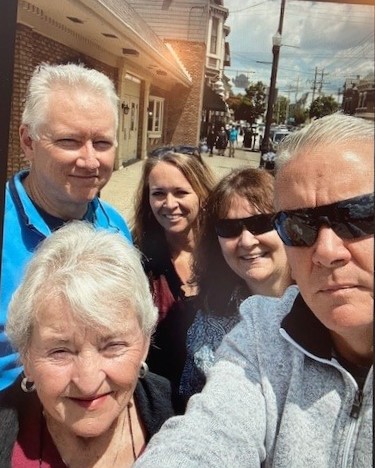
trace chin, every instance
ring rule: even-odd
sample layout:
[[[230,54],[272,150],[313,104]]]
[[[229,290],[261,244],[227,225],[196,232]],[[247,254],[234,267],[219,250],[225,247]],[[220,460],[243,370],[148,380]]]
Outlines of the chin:
[[[77,203],[83,203],[91,201],[97,196],[100,191],[100,188],[96,186],[92,186],[92,187],[81,188],[80,190],[73,190],[70,194],[70,196],[71,200]]]
[[[372,309],[364,310],[363,306],[357,306],[354,304],[339,304],[333,306],[327,310],[321,309],[322,313],[316,316],[330,329],[339,331],[347,329],[364,328],[373,327],[373,316]]]
[[[92,438],[100,436],[106,432],[112,425],[113,421],[110,421],[106,424],[98,419],[94,421],[86,421],[88,422],[81,421],[73,425],[71,429],[74,434],[78,437],[87,438]]]

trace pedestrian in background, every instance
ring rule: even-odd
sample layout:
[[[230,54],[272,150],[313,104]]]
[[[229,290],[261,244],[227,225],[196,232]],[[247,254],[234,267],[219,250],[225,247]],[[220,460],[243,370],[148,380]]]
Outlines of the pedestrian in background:
[[[235,169],[220,181],[209,196],[202,216],[200,236],[196,247],[194,267],[194,277],[199,289],[197,300],[199,310],[187,335],[187,358],[180,384],[180,393],[186,399],[203,388],[206,374],[213,362],[215,352],[224,337],[240,320],[239,307],[242,301],[250,295],[259,294],[267,296],[279,297],[292,282],[284,247],[272,224],[274,179],[268,172],[252,168]]]
[[[218,155],[224,156],[225,155],[225,151],[227,147],[228,143],[228,136],[226,131],[224,127],[222,126],[219,131],[217,137],[216,143],[216,147],[218,150]]]
[[[30,80],[19,132],[21,146],[26,159],[30,164],[30,169],[19,172],[6,184],[4,223],[4,234],[1,271],[0,340],[0,390],[13,383],[22,370],[18,362],[18,354],[12,350],[4,333],[8,306],[11,296],[21,280],[24,267],[41,241],[70,220],[75,219],[88,221],[98,228],[103,228],[122,233],[130,240],[131,236],[124,220],[114,208],[98,198],[98,194],[111,177],[114,165],[118,123],[118,98],[112,81],[102,73],[76,64],[56,65],[42,64],[36,68]]]
[[[373,461],[373,382],[374,202],[374,123],[350,116],[337,114],[319,119],[283,140],[278,149],[278,165],[275,182],[275,206],[278,211],[274,219],[275,227],[284,243],[292,275],[298,286],[290,286],[281,299],[253,296],[243,302],[240,309],[241,321],[224,339],[218,350],[203,391],[190,399],[185,415],[168,419],[134,467],[141,468],[160,466],[176,467],[229,467],[330,468],[341,464],[354,468],[369,468]]]
[[[207,144],[209,151],[209,156],[212,156],[213,154],[213,150],[215,146],[217,139],[217,135],[216,131],[215,126],[212,126],[209,131],[207,137]]]
[[[235,126],[231,126],[229,130],[229,156],[230,158],[234,158],[235,156],[235,146],[237,142],[238,131],[237,130]]]
[[[252,131],[250,127],[246,127],[244,133],[244,139],[243,144],[244,148],[251,148],[252,146]]]
[[[214,184],[214,178],[209,168],[200,156],[197,148],[185,146],[160,148],[153,151],[144,163],[142,174],[136,196],[133,229],[134,241],[144,255],[144,268],[149,279],[155,303],[159,310],[159,320],[152,342],[147,362],[152,371],[168,378],[178,388],[183,367],[186,357],[186,333],[194,318],[197,309],[195,303],[197,289],[196,284],[192,282],[192,273],[193,253],[200,226],[198,220],[199,211],[203,209],[206,199]]]

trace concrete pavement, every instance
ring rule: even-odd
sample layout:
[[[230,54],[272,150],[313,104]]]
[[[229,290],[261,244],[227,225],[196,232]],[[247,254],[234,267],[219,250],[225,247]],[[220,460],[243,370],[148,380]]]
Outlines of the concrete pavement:
[[[138,186],[142,171],[143,161],[136,161],[136,162],[119,170],[114,172],[109,182],[101,191],[101,198],[108,202],[116,208],[129,223],[133,215],[133,206],[136,190]],[[260,153],[244,150],[240,148],[236,148],[235,153],[235,158],[230,158],[227,156],[219,156],[215,153],[213,157],[209,157],[207,153],[203,153],[203,158],[219,179],[229,172],[234,168],[246,166],[255,167],[259,166]]]

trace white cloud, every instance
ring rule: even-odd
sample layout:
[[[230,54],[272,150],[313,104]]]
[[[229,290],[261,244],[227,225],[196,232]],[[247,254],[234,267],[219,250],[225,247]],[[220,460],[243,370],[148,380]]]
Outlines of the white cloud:
[[[316,2],[301,0],[286,0],[283,29],[283,45],[280,52],[278,75],[278,87],[281,94],[289,94],[292,100],[306,91],[310,91],[317,67],[318,72],[317,77],[319,81],[323,75],[323,84],[322,91],[326,94],[337,94],[338,88],[342,87],[346,78],[352,78],[358,75],[362,77],[374,71],[374,12],[375,8],[371,6]],[[272,62],[272,38],[278,27],[281,0],[225,0],[224,3],[230,12],[226,23],[232,28],[228,38],[231,49],[231,66],[224,72],[232,78],[245,71],[251,81],[261,81],[269,86],[271,65],[259,62]],[[244,91],[235,88],[234,92]]]

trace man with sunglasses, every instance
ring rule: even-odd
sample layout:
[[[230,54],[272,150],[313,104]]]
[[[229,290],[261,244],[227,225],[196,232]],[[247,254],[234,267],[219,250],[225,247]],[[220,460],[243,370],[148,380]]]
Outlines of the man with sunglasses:
[[[289,287],[281,299],[252,296],[241,305],[242,321],[224,338],[202,393],[191,398],[185,415],[168,421],[155,437],[136,467],[160,466],[173,467],[243,467],[314,468],[337,467],[365,468],[372,466],[373,340],[374,209],[373,198],[374,170],[374,124],[360,119],[337,114],[316,121],[287,138],[279,147],[275,191],[275,207],[274,226],[285,244],[292,275],[298,285]]]

